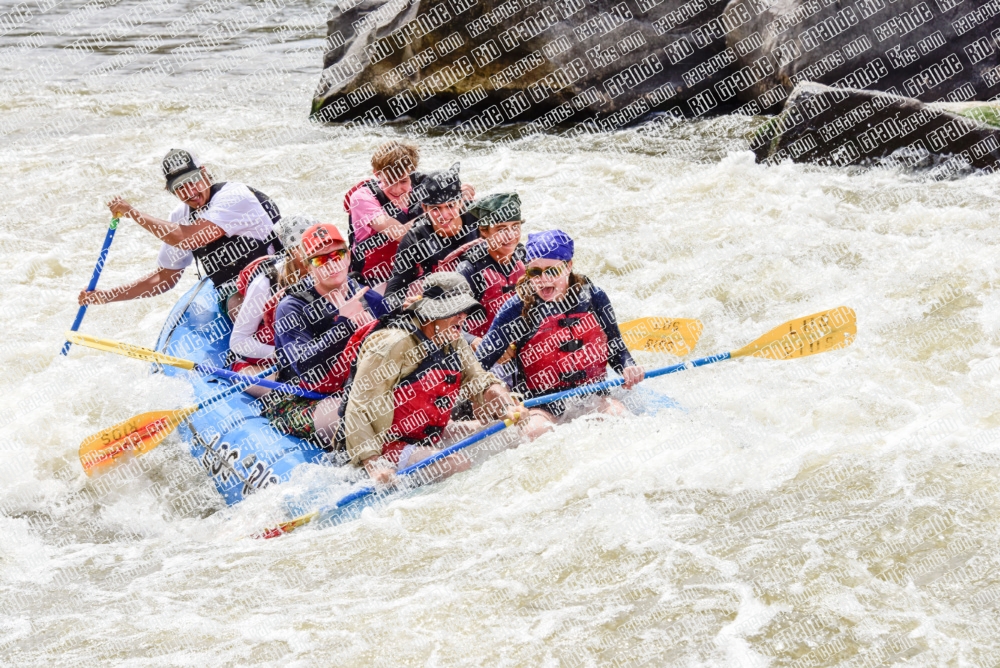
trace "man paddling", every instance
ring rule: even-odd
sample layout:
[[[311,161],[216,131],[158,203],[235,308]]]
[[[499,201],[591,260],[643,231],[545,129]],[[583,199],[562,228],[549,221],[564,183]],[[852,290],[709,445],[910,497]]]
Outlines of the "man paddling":
[[[444,259],[461,246],[479,237],[478,225],[474,216],[464,212],[465,205],[459,173],[459,164],[455,163],[448,171],[433,172],[426,175],[414,193],[419,196],[423,215],[414,221],[412,229],[401,240],[393,261],[393,273],[387,284],[385,292],[386,300],[394,310],[401,307],[412,284],[423,275],[433,272]]]
[[[452,408],[462,398],[470,398],[480,419],[503,418],[516,421],[526,411],[511,396],[505,385],[479,365],[473,352],[462,336],[462,328],[467,315],[481,308],[463,277],[453,272],[439,272],[424,279],[422,297],[409,305],[399,317],[385,320],[362,344],[348,393],[343,423],[347,454],[353,463],[363,466],[375,481],[385,483],[392,479],[396,470],[424,459],[435,452],[449,425]]]
[[[104,290],[80,291],[78,302],[89,305],[123,301],[161,294],[175,286],[185,268],[195,261],[215,285],[224,313],[228,298],[236,292],[236,280],[241,270],[253,260],[276,252],[280,247],[272,228],[280,219],[278,207],[263,193],[238,182],[213,183],[208,173],[191,152],[183,149],[171,149],[161,163],[167,187],[182,203],[164,220],[139,211],[123,198],[116,196],[107,204],[115,217],[126,216],[164,242],[159,253],[157,270],[132,283]]]

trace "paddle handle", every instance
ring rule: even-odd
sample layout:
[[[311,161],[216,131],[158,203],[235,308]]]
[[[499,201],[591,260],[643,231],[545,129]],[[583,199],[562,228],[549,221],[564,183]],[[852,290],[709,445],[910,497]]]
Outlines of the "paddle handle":
[[[397,477],[404,477],[429,466],[452,454],[481,441],[513,424],[511,421],[498,421],[478,432],[436,453],[417,463],[405,468],[397,473]],[[377,490],[372,486],[366,486],[340,499],[334,506],[319,510],[320,516],[333,510],[341,508],[355,501],[374,494]]]
[[[618,386],[624,384],[624,378],[618,378],[603,382],[587,385],[529,399],[524,402],[524,406],[529,408],[576,396],[593,393]],[[725,352],[719,354],[657,369],[647,371],[644,380],[729,359],[732,353]]]
[[[254,381],[248,384],[272,390],[276,390],[290,394],[316,400],[327,398],[329,395],[313,392],[297,386],[272,381],[256,376]],[[207,375],[215,375],[225,379],[244,383],[252,377],[204,363],[196,366],[197,370]]]
[[[111,220],[96,264],[87,288],[88,293],[95,290],[104,265],[120,219],[116,217]],[[75,332],[79,329],[88,306],[85,304],[80,306],[77,313],[74,321],[70,329]],[[67,340],[64,345],[61,351],[61,355],[67,355],[71,345],[71,342]]]

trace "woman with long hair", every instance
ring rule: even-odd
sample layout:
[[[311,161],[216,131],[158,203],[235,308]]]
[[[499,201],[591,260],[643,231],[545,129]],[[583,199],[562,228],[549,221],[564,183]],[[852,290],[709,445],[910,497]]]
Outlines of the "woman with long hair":
[[[608,364],[624,377],[624,386],[629,389],[644,378],[644,370],[635,363],[624,344],[610,301],[605,292],[593,284],[588,278],[573,271],[574,241],[560,229],[529,234],[525,250],[527,263],[524,276],[517,284],[517,295],[505,302],[476,351],[483,368],[490,368],[503,358],[511,358],[515,365],[514,390],[528,398],[540,396],[604,380]],[[556,419],[566,411],[566,401],[558,401],[531,410],[530,417],[521,427],[529,438],[534,438],[551,428]],[[621,414],[625,409],[621,403],[604,394],[584,400],[593,408],[606,413]]]
[[[255,260],[242,270],[237,278],[236,285],[238,301],[230,343],[232,354],[235,358],[231,365],[232,370],[250,375],[259,373],[275,363],[275,336],[274,325],[276,308],[286,288],[296,283],[306,273],[300,245],[305,231],[315,222],[305,216],[291,216],[280,221],[275,227],[275,233],[285,249],[281,255],[269,255]],[[256,385],[245,390],[253,396],[260,397],[268,391]]]

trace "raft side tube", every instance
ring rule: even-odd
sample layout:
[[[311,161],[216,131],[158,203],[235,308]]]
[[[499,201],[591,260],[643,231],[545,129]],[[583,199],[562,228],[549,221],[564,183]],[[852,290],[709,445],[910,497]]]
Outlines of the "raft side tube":
[[[260,417],[254,397],[239,392],[197,412],[178,428],[178,432],[189,447],[190,452],[204,467],[228,505],[234,505],[256,490],[287,481],[296,467],[309,463],[324,464],[326,460],[322,449],[305,440],[277,432],[266,418]],[[156,351],[222,367],[229,347],[231,323],[220,311],[215,289],[209,279],[202,279],[175,304],[158,338]],[[191,384],[197,403],[214,396],[231,385],[226,381],[174,368],[157,366],[156,370],[169,375],[184,374]]]

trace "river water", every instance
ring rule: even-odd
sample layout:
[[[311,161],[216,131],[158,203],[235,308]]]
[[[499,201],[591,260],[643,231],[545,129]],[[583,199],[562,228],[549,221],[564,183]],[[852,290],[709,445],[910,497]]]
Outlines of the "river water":
[[[182,379],[150,376],[146,364],[75,347],[67,359],[57,355],[110,219],[102,203],[116,193],[164,217],[175,204],[163,189],[158,163],[168,149],[182,145],[197,151],[216,176],[247,182],[274,197],[285,213],[305,213],[346,227],[341,195],[366,173],[373,147],[408,128],[315,127],[305,120],[321,63],[326,3],[62,2],[0,4],[8,33],[0,39],[0,173],[6,197],[0,224],[0,299],[3,324],[0,433],[0,660],[5,665],[872,666],[904,661],[921,666],[991,666],[1000,661],[998,547],[1000,277],[997,175],[945,180],[892,168],[843,170],[791,164],[756,166],[744,138],[762,119],[727,117],[596,137],[537,136],[509,143],[420,138],[424,170],[462,162],[462,176],[482,191],[517,190],[530,231],[560,226],[577,239],[577,267],[609,292],[621,319],[657,315],[702,319],[705,329],[695,355],[734,349],[784,321],[844,304],[857,310],[860,336],[851,348],[794,361],[736,360],[651,381],[649,386],[678,399],[685,409],[612,419],[583,418],[434,488],[367,513],[357,522],[261,542],[244,537],[282,514],[285,493],[305,493],[331,474],[314,470],[228,510],[176,435],[144,458],[144,466],[105,482],[84,476],[75,453],[82,438],[138,412],[184,406],[191,396]],[[175,299],[196,280],[190,271],[178,288],[162,297],[89,309],[82,331],[150,347]],[[131,221],[122,221],[100,283],[106,288],[153,269],[159,243]],[[107,44],[96,52],[70,48],[77,40],[104,34]],[[640,363],[661,367],[677,359],[642,352]]]

